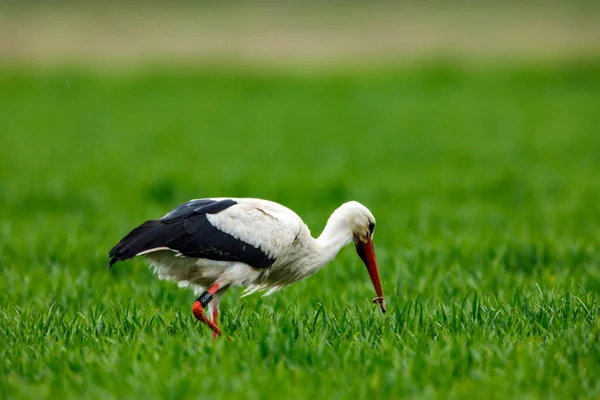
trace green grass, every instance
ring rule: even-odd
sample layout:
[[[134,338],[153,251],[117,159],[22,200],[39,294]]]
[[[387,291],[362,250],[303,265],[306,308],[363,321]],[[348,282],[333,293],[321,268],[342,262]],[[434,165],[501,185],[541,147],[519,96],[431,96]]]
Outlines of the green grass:
[[[216,398],[484,398],[599,398],[600,386],[600,63],[554,66],[458,68],[451,65],[431,65],[418,69],[312,74],[163,69],[120,76],[78,71],[30,72],[0,71],[0,392],[3,398]],[[222,327],[233,340],[213,342],[208,331],[191,317],[192,293],[155,278],[141,260],[122,263],[106,271],[107,251],[131,228],[193,197],[248,196],[272,199],[295,209],[317,235],[333,208],[353,198],[369,206],[378,220],[375,243],[389,310],[384,316],[369,302],[374,295],[366,270],[350,247],[319,274],[267,298],[253,296],[239,300],[240,289],[231,290],[222,300]]]

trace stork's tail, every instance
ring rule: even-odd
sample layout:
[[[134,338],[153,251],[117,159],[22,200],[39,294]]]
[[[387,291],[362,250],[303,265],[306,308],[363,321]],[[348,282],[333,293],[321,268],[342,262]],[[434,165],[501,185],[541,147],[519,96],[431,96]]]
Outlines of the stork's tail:
[[[155,228],[161,226],[161,222],[157,220],[149,220],[134,229],[114,246],[109,253],[110,260],[107,268],[109,268],[118,261],[126,260],[134,257],[140,253],[149,249],[157,246],[157,241],[161,239],[163,235],[157,235],[155,232]]]

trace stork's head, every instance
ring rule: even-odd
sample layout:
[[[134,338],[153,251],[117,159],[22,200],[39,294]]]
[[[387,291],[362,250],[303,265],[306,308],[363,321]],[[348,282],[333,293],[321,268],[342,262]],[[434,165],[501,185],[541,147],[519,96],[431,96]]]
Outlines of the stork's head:
[[[348,223],[353,236],[353,240],[358,254],[364,263],[367,269],[377,295],[373,302],[380,304],[381,311],[385,313],[386,309],[375,253],[372,241],[376,222],[374,217],[370,210],[363,205],[355,201],[351,201],[342,205],[336,212],[343,213],[344,220]]]

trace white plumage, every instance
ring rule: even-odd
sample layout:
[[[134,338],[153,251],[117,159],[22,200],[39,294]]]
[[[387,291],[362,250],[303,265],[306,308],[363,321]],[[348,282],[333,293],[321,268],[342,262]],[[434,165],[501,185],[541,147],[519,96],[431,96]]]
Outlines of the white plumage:
[[[239,203],[217,214],[206,216],[213,226],[233,236],[238,239],[261,249],[269,256],[276,258],[286,254],[296,237],[305,229],[307,234],[311,233],[298,215],[288,208],[270,201],[255,199],[231,199]]]

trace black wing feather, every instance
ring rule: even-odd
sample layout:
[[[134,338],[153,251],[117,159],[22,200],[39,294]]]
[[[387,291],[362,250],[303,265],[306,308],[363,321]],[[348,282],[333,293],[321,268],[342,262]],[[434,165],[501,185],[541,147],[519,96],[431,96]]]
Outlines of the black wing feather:
[[[199,200],[195,200],[189,201],[180,205],[161,219],[162,222],[171,223],[187,217],[192,213],[205,214],[215,214],[233,205],[238,204],[232,200],[225,200],[217,201],[209,199],[201,199]]]
[[[207,199],[189,201],[179,206],[160,220],[150,220],[136,228],[121,240],[109,253],[110,261],[109,268],[116,262],[132,258],[144,251],[160,247],[165,247],[179,252],[185,256],[210,259],[220,261],[240,261],[256,268],[265,268],[271,266],[276,260],[267,255],[260,249],[220,230],[213,226],[207,218],[206,214],[216,214],[236,204],[234,200],[222,200],[218,201]]]

